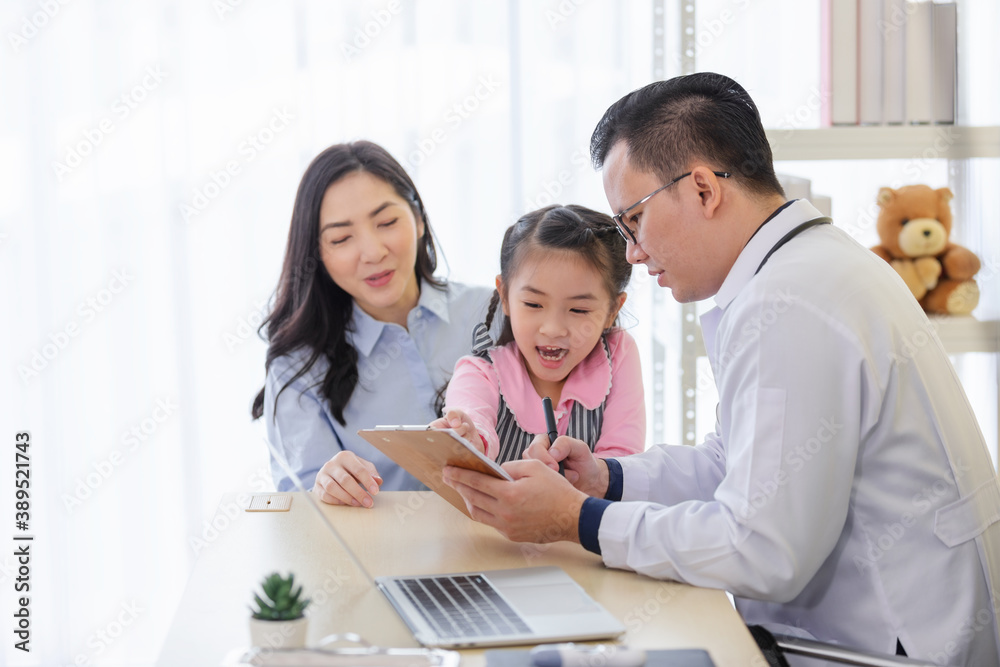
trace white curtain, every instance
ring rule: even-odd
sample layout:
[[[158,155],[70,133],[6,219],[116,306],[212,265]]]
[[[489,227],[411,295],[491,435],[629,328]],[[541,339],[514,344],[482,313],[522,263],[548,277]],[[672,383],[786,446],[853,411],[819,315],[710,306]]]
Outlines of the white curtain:
[[[250,401],[262,384],[265,345],[255,334],[277,281],[296,186],[308,161],[329,144],[363,138],[381,143],[403,163],[417,182],[447,261],[441,272],[468,283],[492,284],[502,230],[528,209],[556,201],[608,208],[587,151],[591,131],[608,104],[650,79],[650,3],[430,1],[325,2],[30,0],[0,5],[4,42],[0,50],[0,248],[4,365],[0,388],[4,449],[0,581],[4,662],[11,664],[150,664],[155,660],[197,554],[211,547],[213,529],[208,524],[223,493],[271,488],[260,428],[249,417]],[[31,481],[31,653],[13,649],[14,578],[14,437],[30,431]]]
[[[311,157],[330,144],[364,138],[383,144],[407,167],[419,187],[447,262],[441,272],[461,281],[492,285],[501,231],[525,211],[558,201],[607,210],[599,175],[590,167],[587,141],[607,105],[651,79],[654,18],[651,1],[558,0],[493,2],[375,0],[371,2],[208,0],[22,0],[0,4],[4,43],[0,48],[0,310],[4,315],[0,336],[5,361],[0,378],[0,441],[7,443],[0,468],[0,592],[1,661],[13,665],[153,664],[198,553],[211,548],[215,529],[208,524],[223,493],[272,488],[260,428],[249,419],[250,402],[262,383],[265,345],[255,334],[277,281],[296,185]],[[698,52],[699,63],[743,80],[771,122],[796,109],[808,93],[803,72],[816,47],[813,3],[722,1],[699,4],[699,29],[711,34],[722,11],[742,11]],[[35,536],[30,567],[31,653],[13,648],[14,534]],[[675,327],[679,311],[649,313],[651,283],[639,267],[624,321],[647,351],[652,324]],[[14,527],[15,434],[30,432],[30,518],[25,532]],[[679,442],[679,400],[647,414],[661,418]],[[654,381],[676,385],[676,367],[653,368],[646,362],[647,397]],[[669,0],[664,16],[668,45],[676,44],[678,1]],[[877,173],[856,196],[866,200],[877,188]],[[763,25],[781,17],[780,41]],[[667,55],[666,75],[679,74],[679,62]],[[768,48],[781,44],[780,68]],[[995,392],[995,373],[980,383]]]

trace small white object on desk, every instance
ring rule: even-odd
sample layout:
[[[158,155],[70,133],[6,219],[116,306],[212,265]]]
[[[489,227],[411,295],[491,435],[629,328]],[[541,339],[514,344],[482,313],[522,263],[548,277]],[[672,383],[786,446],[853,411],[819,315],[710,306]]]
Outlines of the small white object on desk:
[[[644,651],[616,645],[590,645],[570,643],[566,644],[550,644],[537,646],[531,650],[531,664],[537,667],[642,667],[646,661],[646,655]]]

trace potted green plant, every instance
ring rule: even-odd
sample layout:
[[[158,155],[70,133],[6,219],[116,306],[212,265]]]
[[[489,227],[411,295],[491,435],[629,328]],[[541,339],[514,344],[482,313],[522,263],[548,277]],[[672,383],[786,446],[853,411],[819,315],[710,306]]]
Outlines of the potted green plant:
[[[251,607],[252,615],[250,620],[251,642],[253,646],[273,648],[299,648],[305,646],[308,620],[304,613],[311,601],[307,598],[302,598],[302,586],[295,587],[294,575],[290,573],[285,578],[276,572],[265,577],[261,584],[261,594],[254,592],[254,598],[257,608]]]

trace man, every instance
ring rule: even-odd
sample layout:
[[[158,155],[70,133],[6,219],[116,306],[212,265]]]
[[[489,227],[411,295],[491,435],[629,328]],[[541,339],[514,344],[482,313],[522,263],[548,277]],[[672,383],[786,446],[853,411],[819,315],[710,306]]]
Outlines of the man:
[[[660,445],[643,453],[606,462],[595,459],[581,442],[560,436],[548,450],[544,436],[531,445],[534,459],[507,464],[513,484],[452,467],[445,478],[464,496],[474,517],[518,541],[572,540],[602,555],[606,564],[660,578],[729,590],[747,623],[878,652],[903,654],[953,665],[999,665],[996,576],[1000,571],[1000,488],[973,413],[943,349],[922,311],[890,266],[829,223],[806,200],[787,202],[774,174],[770,149],[753,101],[738,83],[721,75],[703,73],[658,82],[627,95],[609,108],[593,134],[591,149],[619,228],[628,241],[628,261],[641,264],[682,303],[713,297],[716,305],[700,322],[720,395],[716,431],[697,447]],[[565,481],[550,469],[562,458],[567,468]]]

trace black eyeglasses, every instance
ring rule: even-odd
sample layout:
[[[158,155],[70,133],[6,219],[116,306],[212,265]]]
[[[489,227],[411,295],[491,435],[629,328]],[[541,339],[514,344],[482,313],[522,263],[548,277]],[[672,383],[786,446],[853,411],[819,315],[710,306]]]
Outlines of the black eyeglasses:
[[[687,176],[691,175],[692,172],[687,172],[675,178],[612,217],[613,220],[620,234],[626,242],[637,243],[637,239],[635,231],[629,228],[624,221],[624,216],[630,211],[646,202],[656,194],[676,183]],[[731,172],[725,172],[713,171],[712,173],[721,178],[727,178],[731,177]]]

